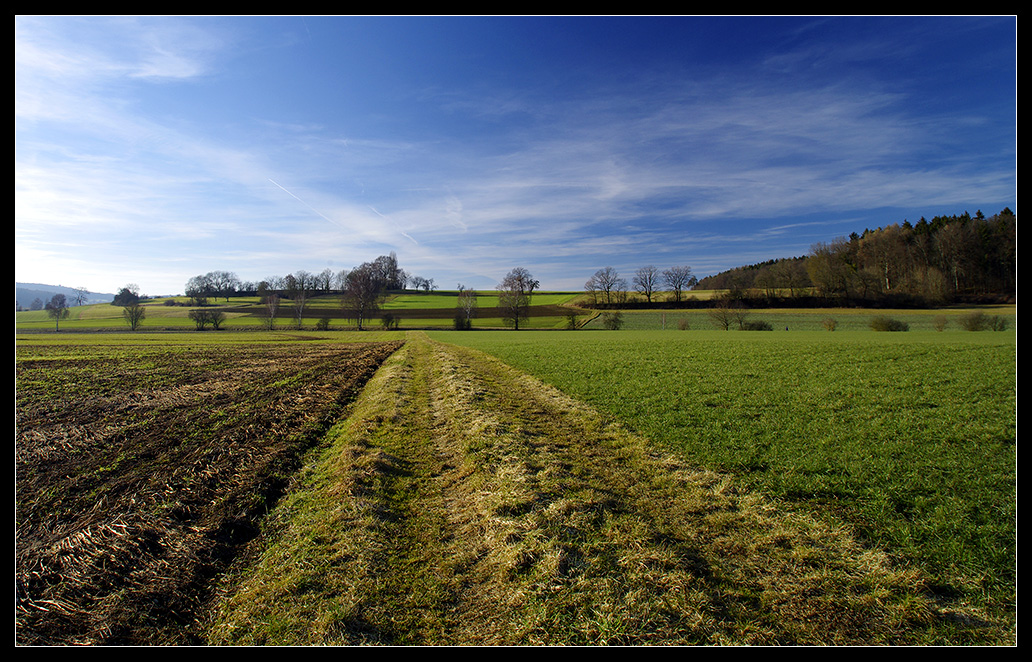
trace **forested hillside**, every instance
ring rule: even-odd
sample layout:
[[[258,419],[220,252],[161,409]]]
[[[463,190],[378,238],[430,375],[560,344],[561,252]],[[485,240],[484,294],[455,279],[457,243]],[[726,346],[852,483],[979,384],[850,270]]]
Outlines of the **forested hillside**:
[[[793,297],[810,292],[822,299],[854,303],[931,304],[964,301],[1012,301],[1016,295],[1016,216],[1008,207],[999,213],[986,218],[982,213],[934,217],[930,222],[923,217],[915,225],[906,221],[812,246],[808,256],[777,260],[741,267],[702,279],[698,284],[698,289],[722,289],[744,291],[769,298]]]

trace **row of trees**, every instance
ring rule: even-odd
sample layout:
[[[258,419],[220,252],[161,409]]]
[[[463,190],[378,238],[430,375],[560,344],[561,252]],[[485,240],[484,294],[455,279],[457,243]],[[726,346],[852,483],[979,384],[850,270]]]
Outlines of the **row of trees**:
[[[661,271],[651,264],[637,270],[632,279],[632,288],[646,298],[647,303],[652,303],[655,295],[665,286],[665,290],[671,292],[675,302],[682,301],[686,292],[696,285],[698,281],[689,266],[677,266]],[[608,305],[626,303],[629,291],[627,281],[612,267],[605,267],[597,271],[585,284],[585,291],[592,296],[593,305],[603,304]]]
[[[393,253],[391,257],[395,269],[385,268],[385,262],[379,259],[339,273],[333,288],[327,289],[322,278],[302,270],[289,274],[281,279],[275,278],[266,279],[259,284],[255,292],[265,307],[267,324],[272,326],[283,300],[288,300],[293,312],[295,324],[300,328],[303,324],[306,307],[312,297],[320,294],[335,293],[340,295],[341,309],[348,318],[354,320],[359,329],[363,329],[374,317],[379,310],[388,291],[396,288],[400,281]]]
[[[342,294],[351,287],[352,270],[334,271],[328,268],[318,274],[302,270],[283,276],[271,276],[260,281],[243,281],[235,273],[227,271],[213,271],[190,278],[186,284],[184,293],[191,298],[194,305],[204,306],[212,299],[224,298],[227,302],[232,296],[257,296],[264,297],[271,294],[290,297],[290,293],[304,293],[308,295]],[[355,277],[372,277],[387,291],[405,290],[410,282],[414,289],[430,292],[437,288],[433,280],[408,274],[399,267],[396,254],[392,252],[355,268],[366,272]]]
[[[282,277],[271,277],[256,283],[243,283],[231,272],[215,271],[191,278],[187,283],[186,294],[195,306],[204,307],[211,298],[239,295],[259,296],[265,311],[266,324],[271,327],[282,306],[289,305],[293,311],[294,323],[299,327],[303,325],[306,306],[314,295],[339,294],[343,315],[354,322],[358,329],[364,329],[378,316],[388,292],[405,289],[406,283],[411,283],[415,288],[429,293],[437,289],[433,279],[407,275],[398,265],[396,255],[392,253],[353,268],[332,274],[329,270],[316,274],[301,270]],[[499,306],[505,323],[516,329],[529,318],[532,294],[541,286],[525,268],[515,268],[498,284]],[[455,327],[469,329],[478,313],[476,292],[460,284]],[[198,328],[204,328],[206,322],[218,329],[218,324],[198,313]]]
[[[990,298],[1011,300],[1016,293],[1016,215],[1008,208],[989,218],[981,213],[934,217],[930,222],[923,217],[915,224],[904,222],[813,245],[807,256],[776,260],[740,267],[698,280],[687,265],[662,271],[651,265],[636,270],[629,284],[612,266],[600,269],[584,284],[594,306],[614,307],[626,304],[631,292],[636,292],[649,304],[655,303],[657,292],[666,291],[675,303],[684,301],[685,292],[693,288],[728,291],[730,300],[762,298],[771,301],[808,297],[838,305],[931,304]]]
[[[265,309],[266,324],[271,326],[284,302],[289,302],[295,323],[299,328],[303,323],[307,305],[313,296],[336,294],[340,296],[342,309],[349,318],[355,320],[359,328],[364,328],[378,311],[387,292],[401,290],[411,281],[415,287],[429,292],[435,289],[433,280],[409,275],[400,267],[394,252],[349,270],[345,269],[335,272],[329,269],[316,273],[301,270],[282,276],[272,276],[257,282],[241,281],[233,272],[215,271],[192,277],[186,284],[185,293],[191,300],[191,305],[202,307],[207,305],[211,299],[224,298],[227,302],[231,296],[258,296]],[[218,324],[207,318],[197,321],[199,329],[209,324],[218,329]]]
[[[70,303],[65,295],[60,293],[54,295],[43,307],[49,317],[55,321],[55,331],[59,331],[60,320],[70,317]],[[132,330],[137,330],[145,315],[143,307],[139,302],[138,295],[135,300],[130,301],[125,304],[123,310],[123,316]]]
[[[988,218],[981,213],[938,216],[929,221],[922,217],[915,225],[907,221],[813,245],[807,256],[766,262],[736,269],[703,279],[697,287],[756,293],[769,299],[797,296],[805,292],[826,300],[859,303],[938,303],[985,298],[1011,299],[1016,293],[1016,216],[1008,207]]]
[[[431,292],[437,288],[432,279],[409,275],[399,267],[396,255],[392,253],[350,269],[334,273],[328,270],[315,274],[302,270],[291,273],[283,277],[271,277],[256,283],[242,283],[233,273],[217,271],[191,278],[185,291],[195,306],[204,306],[210,298],[238,295],[258,296],[265,309],[265,318],[268,326],[272,326],[281,306],[289,305],[293,312],[294,323],[299,327],[303,325],[306,308],[312,297],[319,295],[336,294],[340,296],[341,311],[348,319],[353,320],[359,329],[364,329],[377,317],[388,292],[403,290],[408,283],[425,292]],[[474,315],[474,309],[466,296],[467,315],[470,320]],[[209,320],[215,329],[219,326]],[[203,328],[202,323],[198,321],[199,328]]]

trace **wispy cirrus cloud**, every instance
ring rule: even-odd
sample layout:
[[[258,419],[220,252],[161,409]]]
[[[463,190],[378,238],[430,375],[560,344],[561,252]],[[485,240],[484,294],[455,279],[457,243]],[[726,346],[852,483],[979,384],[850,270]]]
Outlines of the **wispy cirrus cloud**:
[[[596,70],[590,60],[550,62],[539,53],[520,59],[482,39],[467,52],[450,42],[454,71],[436,72],[441,52],[402,52],[408,44],[372,21],[272,19],[111,17],[16,18],[16,250],[21,274],[23,256],[55,255],[54,240],[90,249],[64,261],[71,273],[103,254],[136,282],[152,278],[168,290],[195,273],[226,267],[255,278],[299,268],[346,267],[396,249],[407,269],[459,281],[464,267],[482,276],[538,260],[550,279],[579,286],[596,266],[661,261],[718,265],[751,242],[771,257],[798,253],[816,238],[870,222],[872,212],[1013,199],[1014,161],[987,159],[985,143],[1006,149],[1014,130],[979,104],[929,104],[936,83],[894,76],[893,63],[915,57],[920,45],[878,29],[821,37],[832,21],[785,21],[754,55],[747,46],[730,58],[637,60],[638,53],[605,50],[608,67]],[[547,64],[539,73],[507,69],[512,62]]]

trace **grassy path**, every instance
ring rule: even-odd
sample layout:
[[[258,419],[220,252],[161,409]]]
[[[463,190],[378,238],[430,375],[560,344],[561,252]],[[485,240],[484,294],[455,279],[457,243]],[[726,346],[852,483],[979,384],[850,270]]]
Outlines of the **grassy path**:
[[[919,643],[934,640],[935,607],[920,597],[920,578],[891,571],[882,555],[857,546],[847,530],[786,513],[751,495],[738,493],[728,478],[688,467],[564,394],[477,351],[436,343],[415,332],[370,381],[349,418],[332,430],[333,444],[312,460],[290,496],[273,514],[260,546],[226,581],[207,627],[211,644],[796,644]]]

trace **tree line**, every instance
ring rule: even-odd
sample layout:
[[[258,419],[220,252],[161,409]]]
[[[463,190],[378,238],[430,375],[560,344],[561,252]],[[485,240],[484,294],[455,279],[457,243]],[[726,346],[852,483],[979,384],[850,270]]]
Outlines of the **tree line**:
[[[410,278],[399,265],[396,254],[392,252],[351,269],[335,272],[327,269],[317,275],[304,270],[295,271],[283,277],[270,277],[255,284],[253,289],[237,288],[236,293],[248,296],[258,296],[260,303],[266,308],[265,321],[271,328],[282,303],[289,302],[294,322],[299,329],[303,325],[306,306],[313,296],[335,294],[341,296],[341,309],[348,318],[353,320],[359,330],[363,329],[374,319],[389,291],[404,289]],[[188,286],[187,295],[196,302],[197,296]],[[427,279],[417,279],[422,286],[428,288]]]
[[[257,296],[262,297],[272,294],[287,296],[292,292],[312,295],[342,293],[352,287],[355,280],[362,278],[372,278],[386,290],[403,290],[411,280],[414,288],[432,291],[435,287],[433,280],[409,275],[399,267],[396,254],[392,252],[349,270],[334,271],[328,268],[318,273],[301,270],[282,276],[270,276],[259,281],[242,281],[235,273],[227,271],[214,271],[192,277],[187,281],[184,291],[193,306],[203,306],[214,300],[221,298],[227,301],[233,296]]]
[[[1012,299],[1016,293],[1016,216],[1008,208],[988,218],[981,213],[934,217],[931,222],[922,217],[916,224],[893,224],[883,228],[813,246],[806,262],[807,272],[818,296],[849,301],[886,300],[921,303],[941,303],[967,300]]]
[[[362,330],[378,317],[385,328],[397,328],[399,320],[390,313],[379,315],[388,292],[406,289],[407,284],[418,290],[428,293],[437,289],[434,279],[408,274],[399,265],[394,252],[350,269],[337,272],[327,269],[317,275],[301,269],[282,277],[270,277],[257,282],[242,282],[232,272],[214,271],[190,278],[186,285],[187,305],[197,308],[189,313],[200,331],[210,324],[214,329],[219,329],[225,317],[218,311],[205,311],[210,300],[223,298],[227,301],[234,296],[257,296],[264,309],[264,319],[268,329],[273,327],[282,307],[290,306],[294,323],[299,329],[303,325],[306,308],[312,297],[335,294],[340,296],[341,310],[346,318],[353,321],[358,329]],[[525,268],[515,268],[498,284],[499,306],[505,324],[517,330],[528,319],[533,292],[541,286]],[[470,329],[477,312],[476,293],[460,284],[455,323],[457,329]]]
[[[687,291],[694,287],[698,282],[690,266],[677,266],[661,271],[653,265],[648,265],[637,270],[632,279],[631,284],[634,290],[645,298],[647,304],[655,303],[660,291],[665,287],[665,291],[669,291],[673,301],[677,303],[682,301]],[[628,282],[612,267],[605,267],[595,272],[585,284],[585,292],[591,296],[593,306],[614,306],[625,305],[629,298]]]
[[[409,275],[399,266],[396,254],[392,252],[351,269],[336,271],[327,268],[318,273],[300,270],[282,276],[271,276],[259,281],[241,281],[234,272],[214,271],[192,277],[187,281],[184,292],[188,299],[187,305],[200,309],[221,298],[228,302],[231,297],[257,297],[265,310],[266,324],[271,327],[282,307],[290,306],[295,325],[303,325],[306,308],[312,297],[330,294],[340,295],[342,308],[349,318],[355,320],[359,329],[364,328],[379,309],[388,291],[402,290],[411,281],[415,287],[429,292],[435,288],[433,280]],[[195,310],[190,313],[201,330],[209,324],[218,329],[222,321],[216,313]]]
[[[981,212],[921,219],[915,224],[906,221],[812,245],[807,256],[773,260],[732,269],[700,280],[693,277],[686,266],[660,272],[650,265],[636,271],[630,285],[610,267],[597,271],[584,286],[594,305],[605,308],[629,304],[629,292],[636,291],[643,300],[639,305],[656,304],[660,283],[669,291],[661,305],[687,305],[684,293],[687,289],[724,290],[728,298],[762,300],[770,306],[784,301],[794,305],[922,306],[959,302],[1013,301],[1016,296],[1016,215],[1008,208],[988,218]],[[703,306],[708,302],[691,302]]]

